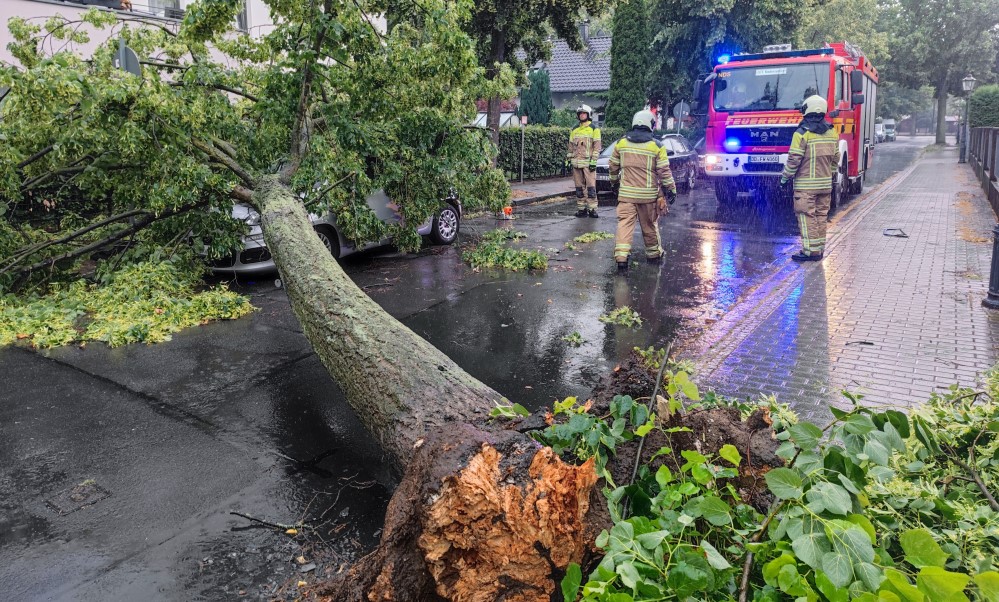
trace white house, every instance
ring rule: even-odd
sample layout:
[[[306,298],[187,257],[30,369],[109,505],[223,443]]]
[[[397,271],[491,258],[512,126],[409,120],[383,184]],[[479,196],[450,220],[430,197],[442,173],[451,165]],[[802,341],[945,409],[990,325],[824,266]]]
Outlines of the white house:
[[[22,17],[42,24],[45,19],[58,15],[71,19],[77,18],[87,10],[95,6],[103,10],[113,11],[121,20],[143,21],[150,22],[176,30],[187,6],[195,0],[0,0],[0,61],[9,62],[13,59],[6,47],[11,38],[6,26],[10,17]],[[268,8],[262,0],[244,0],[244,7],[234,24],[234,28],[248,32],[252,35],[260,35],[273,26]],[[91,43],[83,45],[76,45],[75,49],[83,55],[89,55],[96,46],[105,41],[106,37],[91,34]]]

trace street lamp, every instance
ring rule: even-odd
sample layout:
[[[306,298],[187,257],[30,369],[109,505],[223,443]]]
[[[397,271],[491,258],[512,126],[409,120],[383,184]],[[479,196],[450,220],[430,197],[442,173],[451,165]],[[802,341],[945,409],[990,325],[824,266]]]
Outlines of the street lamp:
[[[968,123],[969,115],[969,98],[975,87],[978,81],[970,74],[962,79],[962,89],[965,94],[965,111],[963,129],[961,133],[961,141],[960,148],[959,163],[966,163],[967,157],[967,142],[970,131]]]

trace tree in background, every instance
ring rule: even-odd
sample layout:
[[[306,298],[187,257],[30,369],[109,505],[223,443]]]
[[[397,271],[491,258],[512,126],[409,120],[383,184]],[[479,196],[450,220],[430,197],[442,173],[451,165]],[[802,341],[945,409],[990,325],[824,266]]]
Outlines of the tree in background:
[[[554,107],[552,100],[550,86],[550,77],[547,71],[540,69],[534,69],[528,76],[528,86],[521,89],[521,103],[517,111],[518,116],[527,116],[530,124],[545,125],[549,124]]]
[[[794,40],[806,12],[799,0],[707,0],[698,4],[680,0],[658,0],[652,9],[653,63],[653,75],[650,95],[652,99],[666,105],[677,99],[688,97],[694,81],[700,75],[710,70],[719,54],[757,51],[767,44],[787,42]]]
[[[999,0],[893,0],[884,4],[883,24],[892,33],[890,50],[891,59],[882,70],[883,78],[914,89],[924,85],[932,86],[937,107],[936,142],[943,145],[945,141],[948,94],[961,94],[961,80],[970,72],[979,80],[987,80],[992,77],[995,66],[997,44],[999,40]]]
[[[465,24],[465,30],[475,39],[480,65],[486,69],[486,78],[491,81],[500,80],[511,72],[522,75],[526,70],[526,65],[550,57],[550,44],[547,38],[552,31],[561,38],[574,50],[582,50],[583,44],[577,28],[577,22],[582,13],[598,15],[608,6],[608,0],[487,0],[482,2],[476,2],[472,14]],[[494,90],[488,95],[487,125],[492,131],[492,140],[498,145],[501,95]],[[514,53],[517,49],[524,50],[526,61],[519,60]]]
[[[920,112],[927,111],[931,108],[933,97],[933,89],[927,86],[916,89],[907,88],[893,81],[883,79],[878,88],[876,114],[880,117],[893,119],[900,121],[907,117],[913,117]],[[915,118],[912,123],[915,125]]]
[[[969,100],[969,123],[970,127],[999,127],[999,85],[988,85],[975,90]]]
[[[613,41],[611,51],[611,77],[609,95],[606,113],[606,125],[625,128],[631,125],[631,119],[634,113],[644,108],[648,101],[648,87],[651,39],[650,34],[649,13],[645,0],[624,0],[617,5],[613,19]]]
[[[824,2],[817,2],[808,10],[803,12],[802,23],[795,39],[795,46],[801,48],[816,48],[831,42],[846,41],[863,50],[864,54],[877,66],[885,62],[889,57],[889,34],[880,24],[879,16],[882,10],[879,0],[828,0]]]

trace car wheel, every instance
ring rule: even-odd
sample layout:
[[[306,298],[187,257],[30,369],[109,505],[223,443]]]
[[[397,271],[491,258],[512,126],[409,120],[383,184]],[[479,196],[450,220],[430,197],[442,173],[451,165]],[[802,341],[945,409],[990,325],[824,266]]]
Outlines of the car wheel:
[[[315,230],[320,240],[329,253],[336,259],[340,258],[341,248],[340,250],[339,238],[334,230],[328,226],[317,226]]]
[[[435,244],[444,245],[450,245],[455,241],[458,235],[460,227],[460,217],[457,210],[453,206],[447,205],[434,216],[430,238]]]

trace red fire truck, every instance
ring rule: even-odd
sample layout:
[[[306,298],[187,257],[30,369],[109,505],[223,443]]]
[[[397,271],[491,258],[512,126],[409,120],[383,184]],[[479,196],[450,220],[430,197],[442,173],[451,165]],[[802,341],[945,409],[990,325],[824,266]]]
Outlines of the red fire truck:
[[[862,190],[866,171],[872,164],[875,139],[874,128],[878,73],[868,59],[849,43],[842,42],[815,49],[793,50],[790,45],[767,46],[762,53],[721,56],[714,71],[696,84],[695,95],[707,115],[704,163],[705,175],[713,180],[719,203],[733,202],[740,192],[760,191],[764,198],[782,198],[778,182],[793,135],[802,117],[800,108],[805,98],[817,94],[829,100],[828,121],[840,132],[840,163],[838,172],[833,178],[833,207],[845,193],[858,193]]]

